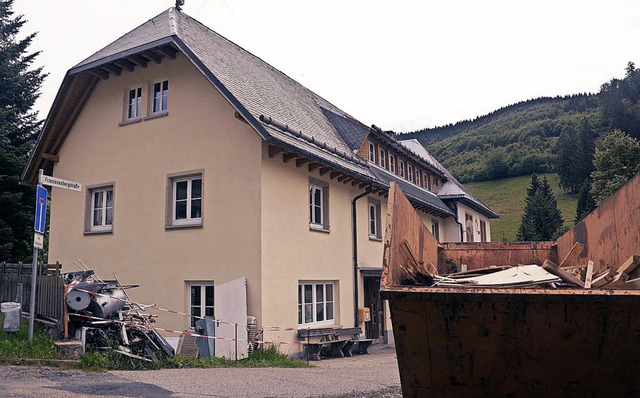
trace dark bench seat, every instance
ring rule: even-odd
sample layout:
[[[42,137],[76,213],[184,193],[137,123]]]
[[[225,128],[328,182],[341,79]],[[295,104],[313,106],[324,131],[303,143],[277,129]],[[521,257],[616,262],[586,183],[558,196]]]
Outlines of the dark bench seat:
[[[328,347],[332,357],[352,357],[353,353],[360,354],[368,354],[368,348],[374,339],[359,339],[362,332],[360,328],[318,328],[316,329],[298,329],[298,335],[304,348],[304,357],[313,360],[320,360],[320,353],[324,347]]]

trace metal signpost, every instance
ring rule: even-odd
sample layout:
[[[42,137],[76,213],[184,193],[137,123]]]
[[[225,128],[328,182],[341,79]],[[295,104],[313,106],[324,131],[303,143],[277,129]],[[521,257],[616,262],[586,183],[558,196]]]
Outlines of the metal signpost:
[[[32,343],[33,337],[35,314],[36,291],[38,250],[42,250],[46,225],[47,201],[47,197],[48,193],[47,189],[43,187],[43,184],[76,191],[81,191],[82,185],[79,183],[49,176],[45,176],[42,169],[39,169],[38,180],[35,209],[34,234],[34,241],[31,288],[29,326],[29,342]]]

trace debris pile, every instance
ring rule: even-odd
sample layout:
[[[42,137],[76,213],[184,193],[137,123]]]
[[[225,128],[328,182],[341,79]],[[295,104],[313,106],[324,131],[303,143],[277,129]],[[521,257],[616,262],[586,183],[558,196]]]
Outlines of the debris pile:
[[[596,272],[593,261],[578,262],[578,257],[584,248],[582,244],[576,243],[568,254],[558,266],[547,258],[541,266],[537,265],[497,266],[454,273],[444,276],[432,275],[434,281],[430,286],[449,287],[500,287],[523,288],[527,287],[550,288],[574,288],[578,287],[588,289],[592,288],[615,289],[640,289],[640,278],[638,274],[640,262],[640,256],[636,255],[632,256],[616,269],[609,267]]]
[[[144,313],[144,306],[132,301],[126,291],[139,285],[122,285],[116,278],[115,282],[106,282],[98,278],[91,269],[86,268],[81,271],[65,274],[66,290],[66,304],[69,316],[68,330],[82,340],[85,352],[109,350],[139,360],[158,363],[159,359],[164,356],[174,357],[174,351],[171,346],[151,325],[155,322],[154,315]]]

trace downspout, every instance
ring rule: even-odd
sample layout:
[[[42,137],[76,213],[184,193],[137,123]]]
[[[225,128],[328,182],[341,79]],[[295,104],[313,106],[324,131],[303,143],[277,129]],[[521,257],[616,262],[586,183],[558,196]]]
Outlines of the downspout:
[[[369,185],[366,190],[362,193],[356,196],[352,200],[352,221],[353,243],[353,263],[354,285],[354,327],[358,327],[358,298],[359,294],[358,289],[358,263],[357,240],[357,232],[356,201],[370,194],[373,190],[372,185]]]
[[[458,211],[457,204],[456,202],[452,202],[454,208],[455,218],[456,223],[459,225],[460,233],[460,241],[461,243],[464,242],[464,228],[463,224],[460,223],[458,217]]]

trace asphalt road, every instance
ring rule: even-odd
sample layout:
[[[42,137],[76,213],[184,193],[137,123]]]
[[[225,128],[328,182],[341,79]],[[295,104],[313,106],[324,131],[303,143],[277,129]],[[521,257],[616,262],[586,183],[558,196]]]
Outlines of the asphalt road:
[[[311,362],[314,367],[293,369],[277,368],[263,368],[169,369],[150,371],[113,371],[105,373],[92,373],[75,370],[61,370],[54,368],[26,366],[0,366],[0,397],[8,398],[25,397],[87,397],[91,398],[138,397],[150,398],[179,397],[369,397],[392,398],[401,397],[400,383],[395,353],[393,347],[373,346],[370,355],[347,358],[324,359],[319,362]]]

